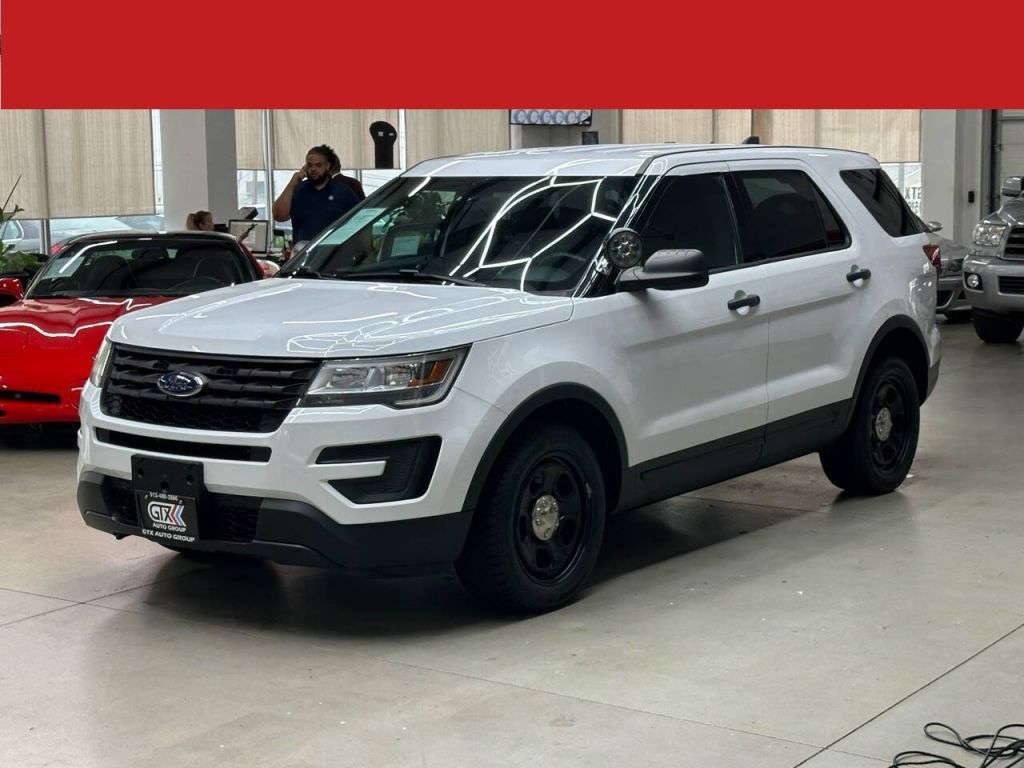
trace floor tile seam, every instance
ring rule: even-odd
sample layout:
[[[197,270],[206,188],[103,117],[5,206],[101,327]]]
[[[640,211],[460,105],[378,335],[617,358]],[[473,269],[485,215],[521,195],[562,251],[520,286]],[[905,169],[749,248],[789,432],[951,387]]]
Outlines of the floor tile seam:
[[[80,604],[80,601],[75,600],[68,598],[64,598],[53,595],[44,594],[25,590],[20,590],[7,587],[0,587],[0,592],[5,592],[41,598],[44,599],[56,600],[73,604]]]
[[[172,623],[190,624],[213,629],[222,630],[230,633],[264,641],[273,640],[260,632],[239,627],[234,627],[212,621],[181,616],[170,616],[157,612],[142,610],[126,607],[104,605],[93,601],[78,604],[85,607],[101,609],[129,615],[156,618]],[[95,600],[105,599],[101,597]]]
[[[798,763],[792,768],[799,768],[814,760],[824,754],[829,754],[846,755],[878,763],[881,766],[888,768],[891,764],[890,760],[862,754],[845,750],[839,750],[826,747],[819,750],[819,751]]]
[[[477,676],[450,670],[436,668],[370,654],[365,654],[367,658],[377,661],[418,670],[470,680],[563,699],[610,708],[617,710],[720,730],[733,734],[742,734],[813,749],[824,749],[819,745],[813,744],[768,734],[715,724],[669,714],[596,699],[548,690],[506,681]]]
[[[845,734],[824,747],[822,751],[827,751],[888,713],[924,691],[946,677],[967,664],[1024,628],[1024,622],[1004,634],[979,650],[906,695],[868,719]],[[797,764],[794,768],[798,768],[814,756]],[[861,755],[861,756],[884,760],[886,758],[877,758],[873,756]]]
[[[687,494],[676,499],[687,499],[725,504],[733,504],[741,506],[783,511],[802,513],[816,513],[830,510],[831,506],[818,507],[814,508],[792,507],[761,504],[730,499],[726,500],[703,496],[695,496]]]
[[[813,749],[822,749],[822,746],[768,734],[684,718],[661,712],[642,709],[600,700],[577,696],[449,670],[436,668],[381,656],[356,649],[338,649],[312,643],[309,647],[317,651],[336,655],[340,653],[381,663],[447,676],[571,700],[654,717],[716,729],[735,734],[742,734]],[[169,621],[179,621],[225,631],[270,643],[275,640],[266,633],[228,626],[208,621],[184,617],[170,617],[127,608],[90,603],[75,604],[138,616],[152,616]],[[69,605],[54,610],[65,610],[75,605]],[[301,641],[301,635],[290,638]]]
[[[127,594],[131,592],[153,586],[157,584],[162,584],[189,576],[198,573],[205,572],[213,568],[201,568],[198,569],[156,580],[150,581],[110,593],[98,596],[85,601],[80,602],[84,605],[94,605],[98,601]]]
[[[83,604],[70,602],[69,604],[38,613],[30,616],[26,616],[6,622],[0,624],[0,630],[14,625],[43,617],[58,612],[65,611]]]

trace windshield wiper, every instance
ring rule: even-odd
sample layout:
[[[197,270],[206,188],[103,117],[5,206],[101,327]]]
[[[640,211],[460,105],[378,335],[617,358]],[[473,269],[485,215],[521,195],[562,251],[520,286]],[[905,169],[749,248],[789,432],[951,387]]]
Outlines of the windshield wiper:
[[[37,299],[60,298],[80,298],[86,296],[86,291],[57,291],[26,296],[26,298]]]
[[[480,287],[480,283],[472,279],[434,273],[426,272],[419,269],[401,269],[398,273],[404,276],[408,276],[426,279],[435,279],[453,283],[459,285]]]
[[[296,269],[285,274],[280,274],[276,277],[286,278],[290,278],[294,277],[299,278],[322,279],[339,279],[334,275],[330,275],[317,271],[305,266],[301,266]]]
[[[354,272],[342,274],[339,279],[352,280],[367,280],[410,279],[434,280],[453,283],[459,285],[481,287],[480,283],[470,279],[426,272],[413,268],[405,268],[394,271]]]

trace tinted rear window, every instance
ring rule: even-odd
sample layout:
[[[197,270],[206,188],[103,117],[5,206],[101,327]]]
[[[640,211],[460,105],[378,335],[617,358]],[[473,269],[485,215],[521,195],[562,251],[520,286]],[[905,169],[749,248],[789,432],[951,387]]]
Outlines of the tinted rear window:
[[[806,174],[797,170],[780,169],[775,170],[741,171],[733,174],[741,193],[745,196],[748,209],[749,239],[746,261],[758,261],[802,255],[847,247],[849,240],[847,231],[839,217],[820,191]]]
[[[920,221],[913,213],[889,177],[880,169],[842,170],[840,176],[886,233],[893,237],[901,237],[925,232]]]

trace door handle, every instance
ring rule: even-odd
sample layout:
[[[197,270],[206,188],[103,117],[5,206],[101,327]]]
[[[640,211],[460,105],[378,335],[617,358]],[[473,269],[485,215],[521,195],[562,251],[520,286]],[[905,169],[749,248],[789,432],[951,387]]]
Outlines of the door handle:
[[[858,280],[866,280],[870,279],[871,275],[870,269],[854,269],[847,273],[846,278],[848,282],[853,283]]]
[[[746,307],[757,307],[760,303],[760,297],[755,294],[749,294],[742,297],[735,298],[728,301],[727,305],[728,309],[734,311]]]

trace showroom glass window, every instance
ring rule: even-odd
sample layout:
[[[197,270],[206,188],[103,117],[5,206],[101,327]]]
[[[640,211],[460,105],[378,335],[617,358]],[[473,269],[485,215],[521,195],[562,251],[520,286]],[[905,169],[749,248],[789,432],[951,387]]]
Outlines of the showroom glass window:
[[[886,233],[893,237],[900,237],[924,232],[923,224],[912,211],[887,174],[879,169],[862,169],[860,170],[847,170],[840,173],[842,179],[864,205]]]
[[[747,223],[747,236],[745,261],[751,262],[790,257],[845,248],[850,242],[847,230],[838,215],[806,173],[797,170],[782,169],[774,170],[740,171],[733,174]]]
[[[647,256],[664,249],[696,249],[704,253],[710,270],[735,266],[739,261],[739,247],[734,214],[723,173],[679,176],[667,176],[660,181],[642,218],[639,229]]]

